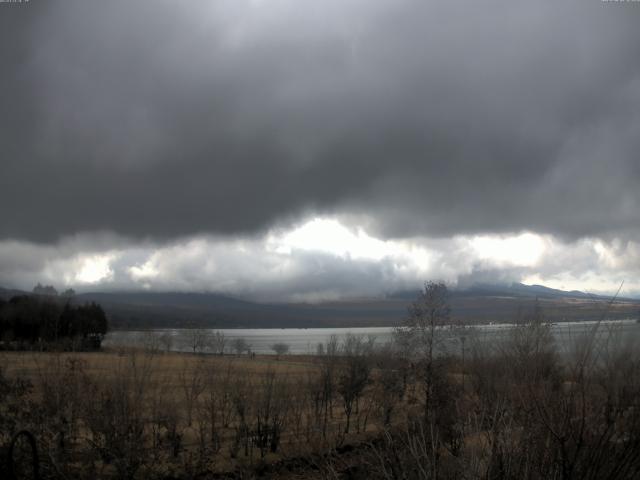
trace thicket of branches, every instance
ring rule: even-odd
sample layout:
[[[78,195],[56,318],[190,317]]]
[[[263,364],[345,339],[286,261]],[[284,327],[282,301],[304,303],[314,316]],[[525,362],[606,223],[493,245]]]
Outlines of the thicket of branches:
[[[640,476],[640,355],[636,344],[613,327],[609,329],[597,322],[588,333],[576,336],[565,350],[560,350],[538,305],[500,340],[491,344],[449,323],[446,285],[428,282],[399,333],[399,340],[415,364],[415,380],[422,390],[423,417],[413,416],[405,423],[389,428],[367,454],[369,477],[376,478],[566,479],[632,479]],[[461,363],[462,355],[433,355],[437,348],[446,338],[458,337],[461,349],[471,339],[470,351],[466,362]]]

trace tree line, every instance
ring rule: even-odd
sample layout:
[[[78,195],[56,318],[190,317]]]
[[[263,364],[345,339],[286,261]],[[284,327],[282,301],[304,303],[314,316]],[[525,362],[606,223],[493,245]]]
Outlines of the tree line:
[[[108,323],[106,315],[101,306],[93,302],[82,305],[73,305],[68,297],[62,297],[51,295],[17,295],[6,301],[0,299],[0,345],[5,348],[43,348],[54,344],[70,350],[91,350],[100,348],[102,340],[108,329]]]

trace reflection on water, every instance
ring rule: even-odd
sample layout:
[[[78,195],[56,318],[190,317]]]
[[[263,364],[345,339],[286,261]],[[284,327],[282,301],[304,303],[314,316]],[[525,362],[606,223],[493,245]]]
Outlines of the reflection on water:
[[[331,336],[336,335],[341,342],[348,334],[361,335],[365,337],[374,336],[378,345],[392,341],[393,327],[373,327],[366,328],[252,329],[214,329],[202,331],[211,334],[218,332],[224,333],[228,352],[232,352],[232,344],[235,339],[242,338],[248,343],[251,350],[256,353],[273,353],[271,346],[276,343],[287,343],[290,348],[290,353],[301,354],[315,354],[318,343],[327,343]],[[602,342],[607,341],[610,347],[622,346],[640,339],[640,323],[634,320],[604,321],[598,325],[594,322],[572,322],[553,324],[551,330],[561,354],[571,352],[574,344],[596,329],[596,339]],[[113,331],[107,335],[103,344],[106,347],[143,347],[149,344],[150,340],[157,339],[164,335],[170,337],[170,348],[174,351],[191,351],[188,329],[158,329],[146,331]],[[467,348],[472,345],[497,346],[508,336],[513,324],[497,324],[442,331],[442,348],[446,351],[457,351],[462,345],[461,337],[464,337]],[[206,346],[203,351],[211,350]]]

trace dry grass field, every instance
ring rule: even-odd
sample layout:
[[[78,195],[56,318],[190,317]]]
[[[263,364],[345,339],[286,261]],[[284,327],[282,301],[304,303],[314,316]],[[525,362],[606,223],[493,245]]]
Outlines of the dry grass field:
[[[274,355],[258,355],[253,358],[247,355],[207,355],[170,352],[171,353],[152,353],[133,349],[109,350],[100,352],[24,352],[0,351],[0,361],[8,374],[23,375],[27,378],[34,381],[54,365],[77,361],[82,363],[88,375],[95,378],[112,376],[129,365],[132,359],[147,361],[151,361],[152,375],[160,375],[171,383],[175,383],[185,367],[193,370],[197,367],[218,370],[230,367],[240,370],[250,376],[275,370],[280,373],[295,376],[304,375],[317,370],[317,358],[309,355],[286,355],[279,359]]]
[[[380,375],[369,364],[349,400],[348,414],[339,392],[339,374],[349,367],[344,357],[287,356],[207,355],[122,350],[88,353],[0,352],[0,362],[6,379],[19,379],[31,385],[23,399],[29,406],[21,426],[38,432],[39,439],[51,460],[57,458],[68,474],[83,475],[88,471],[105,477],[132,478],[136,476],[170,476],[180,472],[227,472],[327,451],[350,442],[361,443],[382,427],[382,405],[386,400],[380,396],[373,379]],[[66,453],[59,452],[61,442]],[[84,472],[76,471],[80,463]]]
[[[594,335],[578,339],[571,355],[559,356],[547,324],[536,321],[513,329],[495,348],[476,345],[468,338],[466,359],[451,357],[407,356],[400,344],[388,350],[376,349],[363,338],[350,337],[342,344],[327,345],[322,355],[249,356],[164,353],[158,350],[121,350],[90,353],[0,352],[0,448],[7,445],[18,430],[32,431],[39,450],[42,479],[186,479],[231,478],[504,479],[635,479],[640,472],[640,356],[637,350]],[[29,456],[25,456],[20,468],[29,468]]]

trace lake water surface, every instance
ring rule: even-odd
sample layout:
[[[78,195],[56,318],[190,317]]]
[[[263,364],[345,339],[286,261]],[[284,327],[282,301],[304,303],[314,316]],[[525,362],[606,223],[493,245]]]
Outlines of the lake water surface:
[[[336,335],[339,341],[343,341],[349,334],[366,337],[373,336],[377,345],[392,341],[393,327],[372,327],[370,328],[309,328],[297,329],[293,328],[275,329],[209,329],[207,333],[221,332],[227,340],[228,350],[232,351],[232,342],[237,338],[243,338],[249,345],[252,351],[258,353],[273,353],[271,346],[275,343],[287,343],[290,348],[290,353],[301,354],[314,354],[319,343],[327,344],[332,335]],[[640,341],[640,324],[635,320],[603,321],[598,325],[594,322],[572,322],[553,324],[551,330],[560,351],[570,351],[573,345],[591,331],[597,328],[597,338],[601,341],[617,342],[621,345]],[[145,331],[125,331],[119,330],[108,333],[103,343],[104,347],[142,347],[151,343],[163,334],[169,334],[172,339],[171,351],[190,351],[188,340],[189,329],[157,329]],[[501,340],[507,337],[514,326],[509,324],[475,326],[443,333],[446,337],[445,348],[454,351],[462,345],[461,337],[465,337],[467,346],[474,342],[487,345],[499,344]]]

